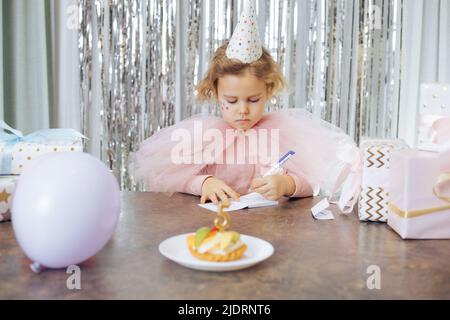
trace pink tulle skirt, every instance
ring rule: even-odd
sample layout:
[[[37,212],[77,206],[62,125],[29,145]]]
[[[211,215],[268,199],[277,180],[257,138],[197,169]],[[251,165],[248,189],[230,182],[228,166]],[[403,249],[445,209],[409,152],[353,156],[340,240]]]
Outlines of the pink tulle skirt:
[[[288,171],[306,176],[308,181],[316,191],[320,190],[323,195],[331,197],[337,193],[346,185],[351,185],[351,189],[353,204],[359,191],[359,182],[361,170],[361,155],[353,139],[346,134],[340,129],[316,117],[302,109],[295,108],[268,113],[251,129],[255,131],[277,129],[279,134],[278,146],[280,154],[292,150],[297,153],[282,166]],[[185,163],[174,163],[173,159],[174,151],[181,141],[175,139],[181,135],[194,137],[197,133],[199,122],[203,131],[214,129],[215,134],[221,134],[224,138],[227,131],[234,130],[221,118],[208,115],[196,115],[175,125],[166,128],[156,133],[142,143],[138,151],[131,154],[129,167],[134,179],[144,181],[146,190],[158,192],[184,192],[187,182],[193,175],[208,174],[208,168],[215,166],[215,171],[220,170],[220,177],[230,177],[231,181],[226,181],[236,190],[242,190],[248,187],[248,179],[239,177],[254,174],[252,167],[249,163],[233,164],[219,164],[215,163],[223,160],[226,152],[239,140],[223,139],[219,145],[211,139],[204,141],[196,140],[188,154],[184,154],[186,159]],[[214,149],[207,162],[193,163],[192,159],[209,149]],[[250,157],[247,153],[245,157],[247,162]],[[264,143],[270,143],[266,141],[258,141],[259,144]]]

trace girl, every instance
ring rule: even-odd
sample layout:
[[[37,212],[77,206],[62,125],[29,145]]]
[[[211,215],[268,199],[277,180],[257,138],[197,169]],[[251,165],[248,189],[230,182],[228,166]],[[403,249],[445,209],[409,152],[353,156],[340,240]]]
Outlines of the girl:
[[[317,194],[321,188],[325,195],[331,196],[342,184],[352,170],[357,170],[360,161],[358,149],[352,140],[339,129],[298,108],[264,114],[264,110],[269,99],[278,95],[286,85],[279,67],[266,49],[260,45],[256,25],[254,10],[251,4],[245,8],[229,44],[224,44],[216,50],[205,76],[198,85],[198,100],[211,102],[220,107],[221,117],[197,115],[158,132],[142,143],[139,151],[131,155],[131,168],[135,177],[144,181],[148,191],[183,192],[201,196],[201,204],[209,200],[216,203],[229,197],[236,199],[250,191],[258,192],[269,200],[277,200],[283,197],[307,197]],[[263,176],[272,163],[289,150],[297,152],[285,164],[283,170],[274,175]]]

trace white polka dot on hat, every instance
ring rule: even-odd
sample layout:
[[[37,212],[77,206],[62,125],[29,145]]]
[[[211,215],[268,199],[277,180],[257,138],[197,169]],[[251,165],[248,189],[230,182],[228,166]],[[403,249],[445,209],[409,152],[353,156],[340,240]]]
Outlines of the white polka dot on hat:
[[[227,47],[226,56],[230,59],[237,59],[244,63],[250,63],[259,59],[262,54],[262,49],[257,26],[255,4],[255,0],[245,0],[244,4],[244,8],[237,25]]]

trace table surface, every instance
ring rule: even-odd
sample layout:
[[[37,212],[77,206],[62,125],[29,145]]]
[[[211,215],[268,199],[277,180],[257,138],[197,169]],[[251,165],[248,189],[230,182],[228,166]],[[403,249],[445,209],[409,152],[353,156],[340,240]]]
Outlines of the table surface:
[[[159,243],[171,236],[194,231],[201,226],[211,225],[215,214],[197,206],[199,198],[181,193],[171,195],[150,193],[122,192],[122,211],[118,226],[111,240],[97,255],[81,264],[81,290],[68,290],[66,284],[69,274],[64,270],[46,270],[37,275],[29,269],[30,262],[18,246],[10,223],[0,223],[0,299],[223,299],[413,299],[450,298],[450,240],[403,240],[384,223],[363,223],[358,220],[356,213],[345,215],[335,213],[336,219],[325,221],[313,220],[309,209],[320,200],[315,198],[282,200],[278,207],[255,208],[232,213],[232,230],[264,239],[272,243],[275,249],[274,255],[267,260],[250,268],[237,271],[218,273],[188,269],[165,258],[158,251]],[[371,275],[367,270],[372,264],[380,267],[381,289],[368,289],[367,280]]]

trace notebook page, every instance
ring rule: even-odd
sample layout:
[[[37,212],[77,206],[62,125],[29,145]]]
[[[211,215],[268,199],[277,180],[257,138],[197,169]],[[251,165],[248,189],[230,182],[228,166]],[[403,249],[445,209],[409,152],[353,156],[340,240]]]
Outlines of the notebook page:
[[[265,198],[260,194],[256,192],[251,193],[240,197],[240,201],[248,203],[248,207],[251,208],[261,207],[278,205],[278,201],[275,201],[269,200]]]
[[[248,205],[246,202],[234,201],[230,201],[230,205],[228,208],[224,208],[224,211],[234,211],[243,209],[249,206]],[[216,212],[218,211],[218,206],[211,202],[203,204],[197,204],[201,207],[207,209],[211,211]]]
[[[242,196],[241,196],[239,201],[231,200],[229,208],[224,208],[224,211],[234,211],[243,209],[247,207],[249,208],[253,208],[269,206],[278,205],[278,201],[274,201],[268,200],[258,193],[255,192]],[[218,206],[211,202],[204,204],[197,204],[201,207],[207,209],[211,211],[217,212]]]

